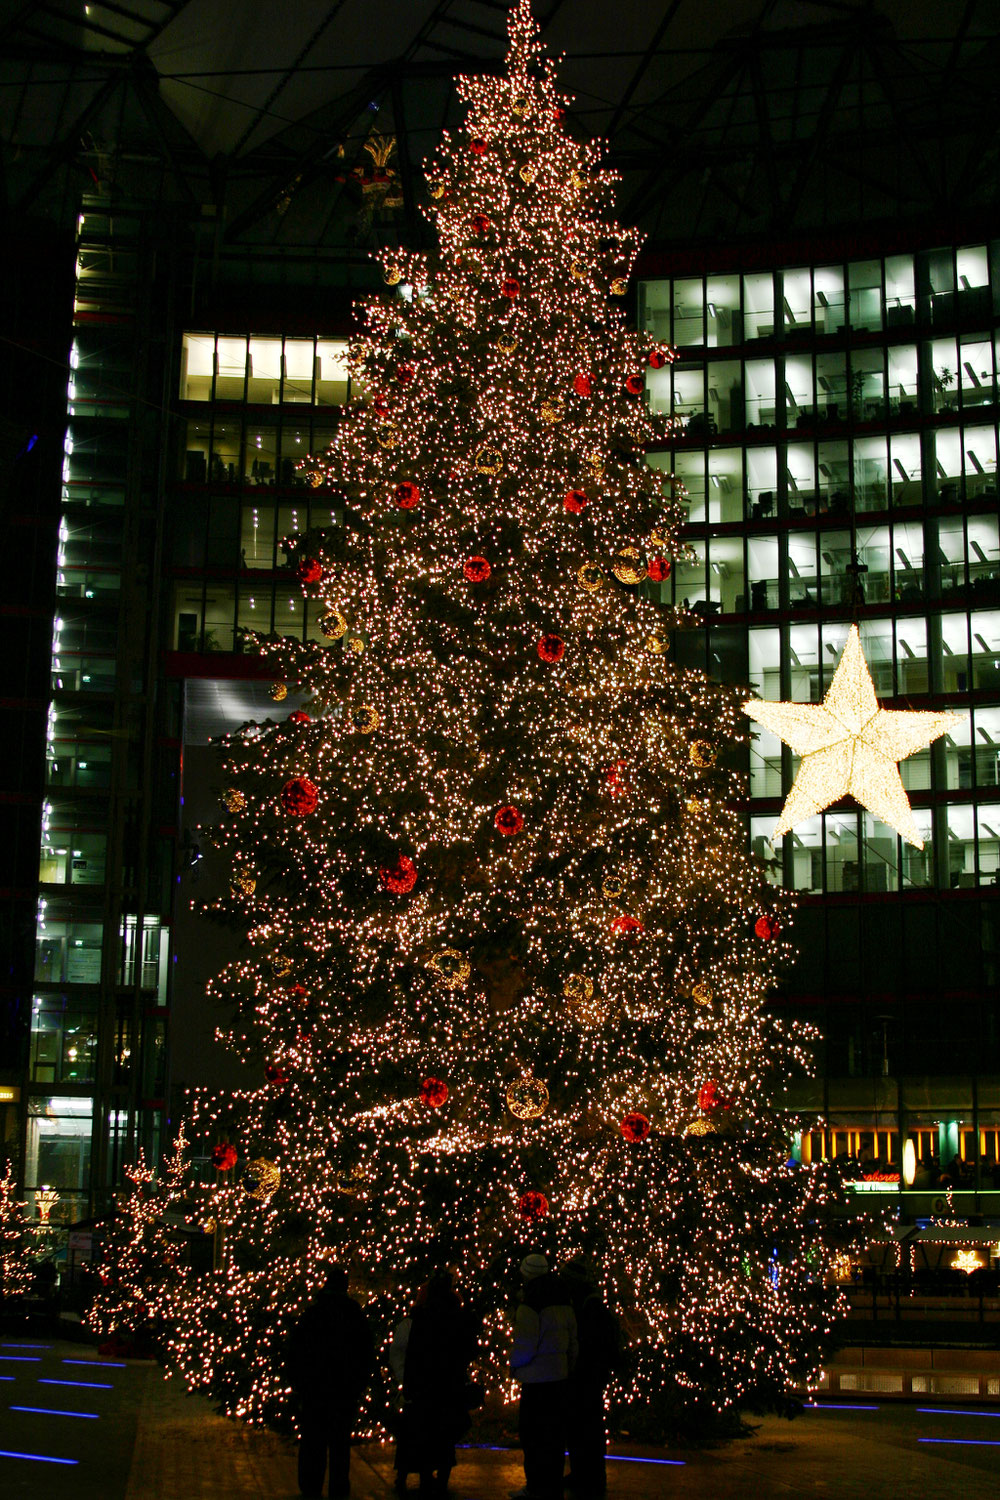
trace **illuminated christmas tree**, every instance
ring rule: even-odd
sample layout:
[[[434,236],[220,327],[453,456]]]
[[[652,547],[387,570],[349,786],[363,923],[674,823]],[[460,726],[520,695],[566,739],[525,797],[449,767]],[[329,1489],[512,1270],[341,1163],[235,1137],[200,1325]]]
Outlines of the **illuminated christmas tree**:
[[[18,1196],[12,1166],[8,1160],[0,1183],[0,1304],[8,1313],[28,1292],[32,1277],[30,1257],[30,1230],[26,1216],[26,1205]]]
[[[243,933],[245,949],[210,987],[234,1017],[227,1039],[260,1069],[260,1088],[199,1116],[219,1175],[211,1210],[225,1238],[220,1267],[175,1299],[171,1355],[189,1380],[250,1420],[278,1420],[287,1404],[281,1342],[327,1256],[344,1260],[385,1308],[401,1309],[434,1263],[456,1264],[464,1292],[483,1308],[499,1387],[511,1270],[529,1248],[592,1254],[632,1344],[631,1431],[671,1406],[718,1414],[751,1397],[778,1400],[815,1373],[836,1306],[822,1230],[833,1192],[822,1172],[795,1169],[774,1095],[806,1063],[807,1039],[764,1008],[785,945],[779,896],[746,852],[733,747],[746,735],[738,696],[672,664],[672,635],[685,621],[657,601],[681,544],[682,494],[643,457],[669,429],[645,404],[645,372],[673,355],[627,327],[623,304],[638,239],[609,218],[613,180],[594,145],[574,141],[526,0],[512,10],[508,74],[458,80],[469,118],[426,174],[440,255],[381,254],[389,294],[371,301],[351,358],[363,396],[345,411],[335,443],[309,470],[331,493],[340,524],[289,544],[309,609],[311,639],[251,641],[272,665],[278,702],[293,685],[309,699],[282,722],[244,728],[224,744],[222,848],[231,892],[213,910]]]
[[[182,1125],[171,1156],[165,1159],[161,1177],[147,1165],[141,1150],[136,1162],[123,1168],[128,1185],[118,1195],[114,1214],[104,1223],[101,1259],[96,1268],[98,1284],[84,1319],[94,1332],[113,1338],[120,1346],[149,1346],[157,1336],[161,1305],[181,1272],[183,1241],[163,1216],[178,1205],[184,1190],[187,1173],[187,1143]]]

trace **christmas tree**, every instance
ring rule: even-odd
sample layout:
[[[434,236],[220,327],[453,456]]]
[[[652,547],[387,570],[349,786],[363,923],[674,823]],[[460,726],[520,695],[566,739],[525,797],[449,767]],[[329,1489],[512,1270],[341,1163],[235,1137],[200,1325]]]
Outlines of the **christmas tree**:
[[[309,472],[332,492],[342,523],[289,543],[317,638],[252,641],[272,665],[279,702],[292,684],[309,695],[308,709],[226,740],[219,843],[231,890],[213,909],[242,933],[244,950],[210,987],[234,1016],[227,1040],[260,1069],[260,1087],[199,1115],[219,1175],[211,1210],[225,1237],[219,1269],[185,1288],[172,1309],[171,1355],[190,1383],[210,1389],[230,1413],[277,1421],[288,1404],[281,1343],[327,1257],[340,1259],[387,1309],[402,1309],[432,1264],[454,1263],[464,1292],[480,1306],[499,1388],[512,1269],[530,1248],[590,1254],[629,1334],[633,1370],[615,1399],[631,1407],[631,1431],[670,1408],[724,1414],[746,1399],[780,1401],[815,1374],[837,1306],[823,1235],[833,1191],[823,1172],[796,1170],[774,1099],[790,1073],[807,1066],[807,1038],[769,1015],[764,1002],[786,949],[780,896],[745,851],[734,746],[745,734],[738,696],[671,662],[672,635],[685,621],[656,600],[679,555],[682,494],[644,459],[669,428],[644,403],[645,372],[673,355],[627,327],[622,303],[639,240],[610,216],[613,182],[595,145],[574,141],[526,0],[512,9],[507,74],[457,81],[469,117],[426,173],[439,254],[381,253],[387,296],[371,300],[350,357],[364,396],[346,409],[336,440]]]
[[[146,1349],[157,1339],[162,1308],[182,1270],[183,1241],[164,1215],[180,1203],[188,1170],[186,1137],[182,1124],[172,1154],[164,1160],[162,1177],[146,1164],[142,1150],[136,1161],[123,1169],[128,1184],[117,1196],[115,1212],[104,1224],[101,1259],[96,1268],[98,1282],[84,1321],[96,1333],[110,1337],[122,1350]]]
[[[8,1161],[0,1181],[0,1304],[8,1313],[27,1294],[32,1280],[32,1271],[29,1252],[30,1232],[26,1217],[26,1204],[18,1198],[12,1164]]]

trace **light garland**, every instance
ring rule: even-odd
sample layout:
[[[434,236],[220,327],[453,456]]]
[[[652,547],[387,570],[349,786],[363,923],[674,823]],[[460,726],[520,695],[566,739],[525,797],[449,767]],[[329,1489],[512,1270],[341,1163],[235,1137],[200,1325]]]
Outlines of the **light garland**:
[[[856,625],[852,627],[823,705],[770,702],[756,699],[742,705],[745,713],[780,737],[802,760],[772,837],[780,836],[848,794],[855,797],[874,816],[897,831],[911,845],[923,847],[899,773],[898,762],[965,722],[965,715],[942,711],[921,712],[880,709]]]

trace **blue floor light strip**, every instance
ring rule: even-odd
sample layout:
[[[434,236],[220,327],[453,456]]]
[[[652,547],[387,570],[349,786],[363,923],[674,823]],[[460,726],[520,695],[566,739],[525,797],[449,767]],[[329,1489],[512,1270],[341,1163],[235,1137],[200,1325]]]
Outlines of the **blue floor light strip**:
[[[606,1456],[608,1461],[644,1464],[663,1466],[686,1466],[685,1461],[620,1455],[608,1454]]]
[[[6,1341],[0,1344],[0,1348],[11,1349],[35,1349],[50,1350],[53,1346],[49,1345],[34,1343],[12,1342]]]
[[[85,1382],[80,1381],[39,1378],[38,1383],[92,1389],[114,1389],[113,1385],[109,1383]]]
[[[41,1362],[41,1355],[0,1355],[0,1361],[5,1362]]]
[[[0,1450],[0,1457],[4,1457],[55,1464],[76,1466],[80,1460],[66,1458],[45,1456],[8,1450]]]
[[[101,1368],[127,1368],[127,1364],[123,1362],[115,1362],[100,1360],[94,1361],[70,1358],[63,1358],[61,1362],[65,1364],[79,1366],[89,1366]]]
[[[12,1411],[35,1414],[45,1414],[88,1419],[99,1419],[99,1415],[90,1413],[41,1408],[36,1408],[28,1406],[12,1405],[8,1408]]]
[[[920,1414],[935,1414],[957,1416],[996,1418],[1000,1417],[1000,1411],[987,1411],[983,1410],[977,1411],[947,1408],[943,1409],[927,1408],[916,1408]]]
[[[974,1446],[993,1446],[1000,1447],[1000,1440],[981,1440],[946,1438],[918,1438],[919,1443],[928,1444]]]

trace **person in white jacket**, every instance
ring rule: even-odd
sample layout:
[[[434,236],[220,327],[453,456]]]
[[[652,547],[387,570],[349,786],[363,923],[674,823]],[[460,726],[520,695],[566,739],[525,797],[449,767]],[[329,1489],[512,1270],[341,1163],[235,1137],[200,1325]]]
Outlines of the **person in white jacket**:
[[[531,1253],[520,1263],[524,1290],[515,1315],[511,1371],[513,1378],[520,1382],[519,1435],[523,1451],[525,1487],[514,1494],[513,1500],[562,1500],[563,1469],[566,1444],[568,1378],[577,1354],[577,1331],[570,1290],[562,1280],[550,1270],[544,1255]]]

